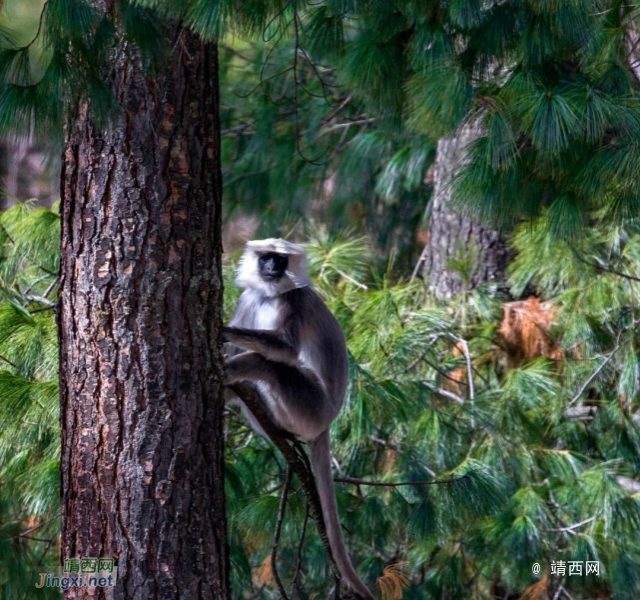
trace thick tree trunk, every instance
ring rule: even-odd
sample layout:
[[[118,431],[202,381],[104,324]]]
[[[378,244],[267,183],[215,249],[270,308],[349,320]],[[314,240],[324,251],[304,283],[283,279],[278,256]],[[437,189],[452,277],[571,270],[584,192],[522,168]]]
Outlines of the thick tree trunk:
[[[63,558],[113,557],[118,564],[118,584],[114,591],[98,587],[95,598],[153,598],[226,599],[230,597],[223,478],[223,427],[222,364],[219,345],[222,299],[221,257],[221,189],[216,48],[175,27],[167,33],[168,64],[150,81],[135,48],[120,39],[103,72],[123,111],[102,128],[97,126],[86,103],[68,129],[62,176],[62,256],[59,322],[62,438]],[[89,588],[69,588],[66,598],[94,598]],[[109,2],[97,2],[106,12]]]
[[[485,283],[494,282],[500,285],[504,279],[504,273],[509,254],[507,246],[497,231],[480,225],[451,209],[453,178],[464,161],[469,146],[480,133],[476,125],[469,125],[460,129],[454,136],[442,139],[438,142],[434,176],[434,189],[428,228],[428,238],[422,257],[421,273],[435,297],[447,299]]]

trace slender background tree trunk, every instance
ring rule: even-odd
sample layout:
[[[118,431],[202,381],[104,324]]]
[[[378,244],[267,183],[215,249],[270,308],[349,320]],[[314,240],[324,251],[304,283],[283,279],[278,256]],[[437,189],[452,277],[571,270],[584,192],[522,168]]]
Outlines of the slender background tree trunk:
[[[123,111],[107,126],[97,127],[86,104],[68,129],[62,170],[62,256],[59,322],[62,441],[63,526],[62,558],[113,557],[119,565],[118,586],[113,593],[98,588],[95,598],[229,599],[228,556],[223,488],[223,429],[222,362],[218,344],[222,310],[221,245],[221,189],[216,48],[175,27],[166,35],[169,63],[150,80],[134,47],[120,40],[103,72]],[[93,598],[87,587],[66,590],[66,598]],[[110,4],[96,1],[105,12]]]
[[[453,136],[441,139],[438,143],[434,175],[434,189],[428,228],[428,238],[422,257],[422,274],[430,289],[438,298],[448,299],[466,290],[472,289],[483,283],[491,282],[502,283],[509,254],[507,246],[497,231],[480,225],[451,209],[453,178],[464,161],[469,146],[480,133],[476,124],[464,126]],[[464,263],[463,274],[452,263]]]

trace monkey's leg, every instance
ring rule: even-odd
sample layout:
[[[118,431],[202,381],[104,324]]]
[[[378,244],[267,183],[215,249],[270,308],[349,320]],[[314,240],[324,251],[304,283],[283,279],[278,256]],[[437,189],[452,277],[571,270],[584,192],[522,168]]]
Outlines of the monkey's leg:
[[[297,362],[297,350],[291,342],[278,333],[273,331],[248,329],[236,327],[224,326],[223,333],[224,340],[246,350],[258,353],[270,360],[278,362],[292,364]]]
[[[324,390],[314,375],[291,365],[269,360],[256,352],[248,352],[230,358],[226,363],[226,383],[230,384],[242,381],[255,383],[276,425],[306,440],[314,439],[327,428],[333,417]]]

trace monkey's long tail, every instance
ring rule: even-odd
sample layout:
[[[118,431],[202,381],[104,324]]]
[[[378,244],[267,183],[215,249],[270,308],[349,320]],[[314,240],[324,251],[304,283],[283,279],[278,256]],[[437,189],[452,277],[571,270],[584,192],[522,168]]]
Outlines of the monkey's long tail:
[[[358,576],[346,551],[339,520],[332,472],[330,460],[330,437],[328,429],[312,442],[309,443],[310,449],[310,460],[313,472],[316,480],[329,542],[334,560],[340,572],[345,583],[349,589],[360,597],[367,600],[371,600],[375,598]]]

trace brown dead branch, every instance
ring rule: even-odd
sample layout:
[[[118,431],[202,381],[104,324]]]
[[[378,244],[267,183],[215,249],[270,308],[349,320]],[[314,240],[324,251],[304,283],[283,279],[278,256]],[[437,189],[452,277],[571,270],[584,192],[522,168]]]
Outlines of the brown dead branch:
[[[289,600],[289,599],[277,569],[278,547],[285,515],[286,507],[291,479],[291,468],[287,466],[285,475],[285,479],[281,494],[275,532],[274,535],[271,556],[271,568],[274,580],[281,596],[282,600]]]
[[[539,298],[531,297],[521,301],[510,302],[503,305],[503,317],[498,334],[498,343],[505,350],[508,367],[518,367],[525,359],[544,356],[554,360],[560,360],[564,357],[562,351],[557,343],[552,337],[550,331],[558,309],[549,302],[543,302]]]

